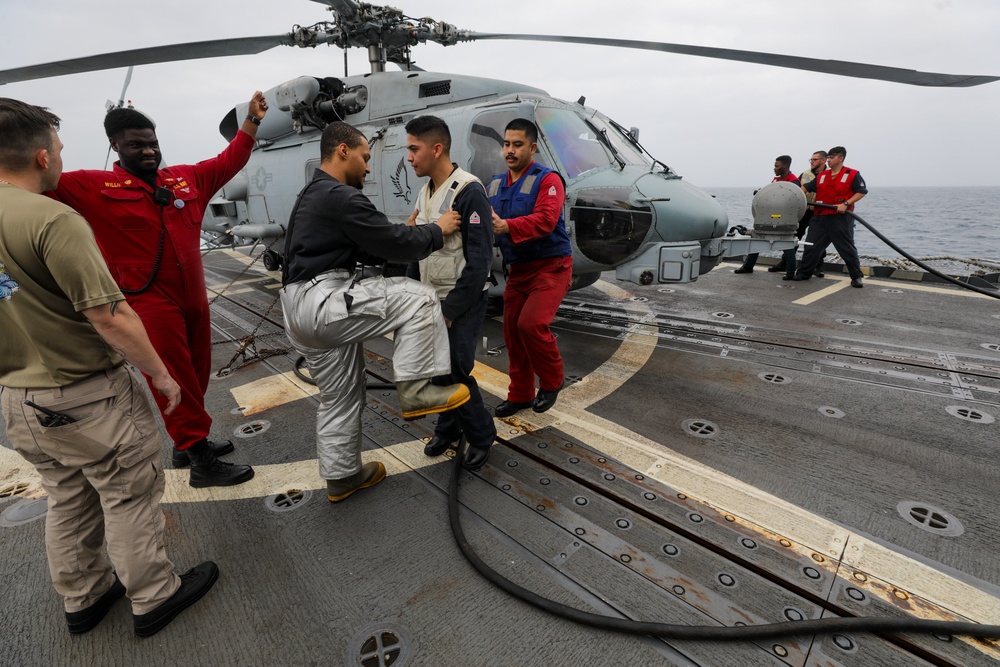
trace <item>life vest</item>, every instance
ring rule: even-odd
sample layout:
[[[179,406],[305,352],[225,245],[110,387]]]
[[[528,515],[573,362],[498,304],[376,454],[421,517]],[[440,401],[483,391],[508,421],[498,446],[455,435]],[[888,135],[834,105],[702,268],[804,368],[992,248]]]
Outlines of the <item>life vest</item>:
[[[487,192],[493,210],[503,219],[522,217],[533,213],[543,178],[553,170],[534,162],[517,181],[508,185],[508,172],[493,177]],[[562,211],[553,231],[544,237],[517,244],[513,243],[509,234],[501,234],[496,237],[503,256],[507,264],[532,261],[555,257],[565,257],[573,254]]]
[[[815,203],[834,205],[844,203],[855,193],[851,186],[858,171],[848,167],[842,167],[840,172],[834,178],[830,169],[821,172],[816,179],[816,194]],[[817,216],[838,214],[835,209],[816,208],[813,214]],[[853,211],[855,205],[851,204],[847,210]]]
[[[419,262],[421,281],[435,289],[439,299],[443,300],[454,287],[466,265],[461,232],[443,237],[444,246]],[[453,208],[455,201],[462,190],[471,183],[481,184],[478,178],[456,166],[443,185],[431,193],[432,182],[428,181],[419,192],[416,205],[418,212],[415,224],[423,225],[435,222],[445,213]],[[487,290],[491,283],[486,280],[483,289]],[[479,224],[492,224],[489,219]]]
[[[789,172],[789,173],[782,177],[775,176],[771,183],[778,182],[796,182],[800,180],[793,173]]]

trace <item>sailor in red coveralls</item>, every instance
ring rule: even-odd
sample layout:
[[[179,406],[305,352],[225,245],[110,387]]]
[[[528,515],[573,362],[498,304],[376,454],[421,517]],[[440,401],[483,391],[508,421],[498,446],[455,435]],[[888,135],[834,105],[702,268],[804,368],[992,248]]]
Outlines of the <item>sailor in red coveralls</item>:
[[[262,92],[256,91],[250,101],[249,112],[235,138],[219,156],[193,165],[179,165],[159,169],[161,153],[152,120],[131,108],[112,109],[106,116],[105,127],[111,147],[120,157],[111,171],[85,170],[63,173],[56,191],[48,194],[77,210],[91,225],[110,271],[148,331],[152,344],[182,389],[182,401],[170,415],[162,413],[167,404],[153,391],[168,431],[175,444],[173,459],[175,467],[191,464],[190,484],[194,487],[225,486],[243,483],[254,476],[252,467],[221,462],[216,457],[234,450],[231,441],[213,443],[207,439],[212,421],[203,404],[211,370],[210,316],[200,248],[200,225],[211,197],[246,165],[253,148],[258,127],[268,108]]]
[[[565,187],[560,174],[534,162],[533,157],[537,149],[537,127],[530,120],[517,118],[506,125],[503,149],[509,171],[494,177],[487,192],[493,209],[493,226],[497,241],[509,270],[504,295],[504,339],[508,349],[510,382],[507,399],[496,407],[494,413],[497,417],[506,417],[528,407],[540,413],[552,408],[564,383],[564,366],[556,340],[549,327],[570,286],[572,274],[572,249],[563,217]],[[535,376],[540,386],[535,394]]]

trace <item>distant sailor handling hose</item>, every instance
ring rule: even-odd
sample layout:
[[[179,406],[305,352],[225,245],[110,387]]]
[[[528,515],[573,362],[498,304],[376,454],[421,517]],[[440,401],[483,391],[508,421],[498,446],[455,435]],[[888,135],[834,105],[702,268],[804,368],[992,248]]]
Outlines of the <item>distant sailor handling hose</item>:
[[[809,224],[806,240],[807,248],[794,280],[809,280],[828,246],[832,243],[845,263],[850,275],[852,287],[863,288],[860,260],[854,241],[854,222],[846,213],[854,210],[854,205],[868,193],[865,181],[856,169],[843,166],[847,150],[842,146],[835,146],[827,152],[827,169],[801,187],[804,193],[815,193],[815,203],[832,205],[836,208],[817,207]]]

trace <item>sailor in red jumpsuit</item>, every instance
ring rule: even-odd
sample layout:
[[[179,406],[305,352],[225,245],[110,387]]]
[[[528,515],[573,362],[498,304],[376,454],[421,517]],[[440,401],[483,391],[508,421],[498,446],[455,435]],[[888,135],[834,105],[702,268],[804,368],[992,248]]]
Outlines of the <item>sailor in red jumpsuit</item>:
[[[153,391],[174,445],[174,467],[192,463],[190,485],[197,487],[235,485],[253,478],[253,468],[218,461],[216,456],[233,451],[231,442],[212,443],[207,439],[212,421],[203,404],[211,370],[210,316],[200,248],[200,226],[210,199],[245,166],[253,149],[258,126],[268,109],[262,93],[257,90],[249,104],[249,113],[236,137],[219,156],[193,165],[178,165],[159,169],[161,155],[152,120],[133,109],[112,109],[104,120],[111,147],[120,156],[112,171],[85,170],[63,173],[56,191],[49,195],[77,210],[91,225],[110,271],[148,331],[151,342],[182,390],[181,404],[169,415],[163,413],[166,403]]]

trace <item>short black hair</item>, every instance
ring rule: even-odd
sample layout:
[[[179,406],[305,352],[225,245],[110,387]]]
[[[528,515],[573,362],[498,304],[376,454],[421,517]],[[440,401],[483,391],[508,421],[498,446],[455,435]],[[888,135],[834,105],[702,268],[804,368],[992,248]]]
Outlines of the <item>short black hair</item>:
[[[132,108],[117,107],[110,110],[105,116],[104,125],[106,135],[110,140],[118,137],[126,130],[132,129],[145,130],[155,130],[155,123],[146,115]]]
[[[834,155],[838,155],[846,158],[847,150],[842,146],[835,146],[827,151],[828,156]]]
[[[791,166],[792,160],[791,156],[786,155],[782,155],[775,158],[776,162],[783,164],[786,168]]]
[[[828,155],[827,151],[822,150],[818,150],[813,153],[813,155],[817,155],[825,159],[829,156]]]
[[[414,118],[405,125],[405,130],[408,134],[423,140],[428,140],[433,143],[441,143],[445,153],[450,155],[451,143],[451,137],[450,130],[445,121],[438,117],[431,115],[425,115]]]
[[[52,130],[58,131],[60,119],[46,108],[28,104],[11,98],[0,98],[0,168],[13,172],[20,172],[28,168],[38,150],[51,150],[53,143]]]
[[[363,143],[367,143],[367,139],[361,131],[345,122],[339,121],[328,124],[323,131],[320,144],[321,160],[326,161],[331,159],[337,147],[341,144],[345,144],[352,149],[356,148]]]
[[[533,143],[537,142],[538,134],[537,126],[530,120],[522,118],[515,118],[506,125],[505,131],[521,131],[525,133],[525,135],[529,142]]]

